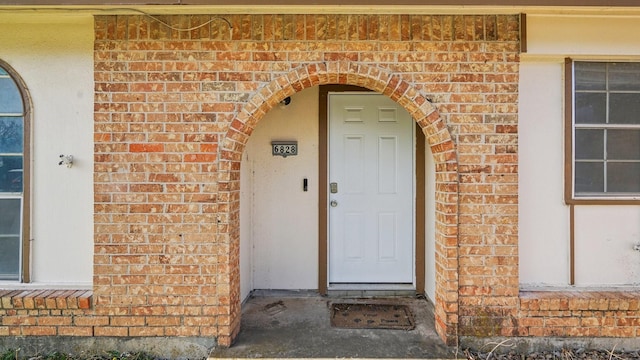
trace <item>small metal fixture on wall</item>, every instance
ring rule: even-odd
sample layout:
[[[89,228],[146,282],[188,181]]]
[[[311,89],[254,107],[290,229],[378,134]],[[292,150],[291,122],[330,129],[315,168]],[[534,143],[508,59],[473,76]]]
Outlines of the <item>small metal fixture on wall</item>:
[[[58,157],[61,159],[58,164],[59,165],[64,165],[68,168],[71,168],[73,165],[73,156],[71,155],[66,155],[62,154]]]
[[[283,107],[289,105],[291,102],[291,97],[287,97],[281,101],[280,104]]]

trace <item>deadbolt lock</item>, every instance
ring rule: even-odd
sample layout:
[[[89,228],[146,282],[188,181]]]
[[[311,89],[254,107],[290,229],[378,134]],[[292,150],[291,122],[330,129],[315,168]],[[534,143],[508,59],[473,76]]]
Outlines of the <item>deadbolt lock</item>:
[[[338,186],[337,182],[334,182],[330,183],[330,193],[334,194],[337,193],[338,193]]]

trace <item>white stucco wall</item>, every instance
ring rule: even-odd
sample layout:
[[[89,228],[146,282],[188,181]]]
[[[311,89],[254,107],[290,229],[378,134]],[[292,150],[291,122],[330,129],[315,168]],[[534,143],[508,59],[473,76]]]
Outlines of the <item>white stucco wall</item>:
[[[0,58],[12,66],[20,75],[26,84],[33,103],[32,136],[32,177],[31,181],[32,201],[32,286],[48,285],[91,286],[93,267],[93,26],[93,17],[86,15],[69,15],[59,16],[30,14],[26,15],[0,14]],[[58,165],[59,154],[74,155],[74,166],[70,169]]]
[[[520,234],[520,281],[524,286],[533,285],[565,286],[569,284],[570,271],[569,234],[569,207],[563,202],[564,180],[564,131],[563,69],[565,56],[583,60],[625,60],[640,61],[640,17],[622,16],[613,18],[591,17],[529,15],[527,19],[527,34],[528,54],[522,54],[520,72],[519,147],[520,165]],[[640,253],[632,249],[632,243],[640,243],[640,205],[614,206],[597,206],[577,205],[575,209],[575,279],[578,286],[632,285],[640,283]]]
[[[576,285],[640,285],[640,252],[632,250],[635,245],[640,243],[640,206],[582,206],[576,208],[575,215],[576,223],[584,226],[577,226],[575,234],[576,270]],[[584,224],[595,224],[589,227]]]
[[[246,147],[241,169],[242,186],[253,186],[243,188],[241,195],[241,275],[243,299],[251,289],[280,289],[293,290],[318,288],[318,117],[318,86],[293,95],[290,106],[273,108],[261,121],[252,134]],[[271,155],[271,143],[275,140],[297,140],[299,149],[298,155],[285,158]],[[308,178],[308,191],[303,191],[303,178]]]
[[[527,15],[527,53],[533,55],[564,55],[571,56],[580,55],[587,56],[602,55],[606,57],[612,57],[630,55],[637,56],[640,50],[638,46],[639,42],[637,32],[640,27],[640,16],[599,16],[555,15]]]
[[[241,301],[245,300],[254,288],[253,279],[253,217],[252,215],[254,206],[253,203],[254,180],[253,171],[253,161],[249,159],[249,154],[245,151],[241,165],[240,203],[240,291]]]
[[[563,152],[563,116],[562,63],[555,61],[528,62],[523,60],[520,69],[519,148],[519,205],[519,226],[520,282],[526,284],[565,285],[569,283],[569,209],[564,203],[563,180],[564,163]]]

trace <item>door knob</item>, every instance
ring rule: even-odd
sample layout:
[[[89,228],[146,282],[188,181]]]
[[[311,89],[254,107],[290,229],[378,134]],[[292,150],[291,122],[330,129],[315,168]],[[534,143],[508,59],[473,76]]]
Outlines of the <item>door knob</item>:
[[[337,207],[338,203],[336,200],[331,200],[330,205],[332,207]]]

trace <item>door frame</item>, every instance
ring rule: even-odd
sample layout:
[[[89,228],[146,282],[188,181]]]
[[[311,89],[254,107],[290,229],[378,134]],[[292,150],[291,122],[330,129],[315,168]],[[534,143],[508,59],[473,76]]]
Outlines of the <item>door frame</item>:
[[[319,257],[318,290],[321,295],[326,295],[328,290],[328,198],[327,194],[328,188],[328,98],[329,92],[371,92],[371,90],[357,86],[349,85],[321,85],[319,91],[319,177],[318,181],[319,213],[319,244],[318,251]],[[415,223],[415,246],[414,250],[415,274],[415,285],[417,294],[424,294],[425,288],[425,143],[426,139],[420,127],[416,122],[415,141],[415,205],[414,209]]]

